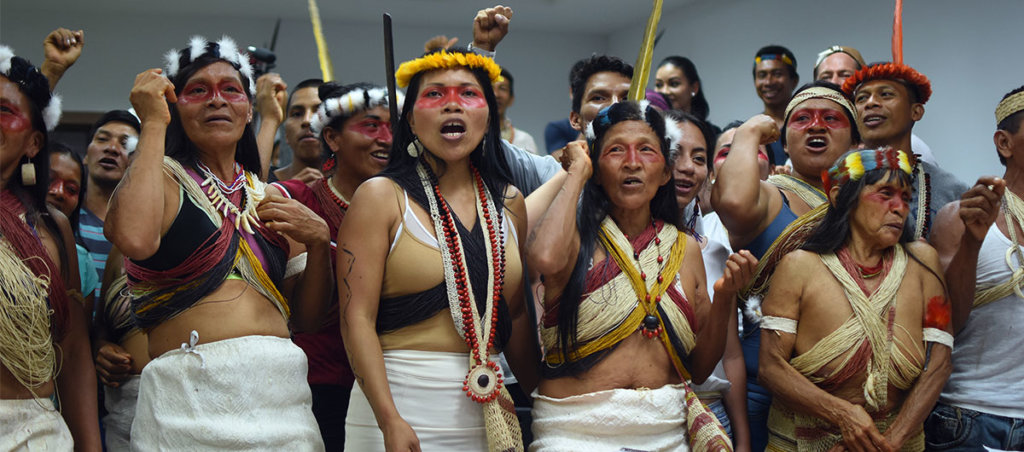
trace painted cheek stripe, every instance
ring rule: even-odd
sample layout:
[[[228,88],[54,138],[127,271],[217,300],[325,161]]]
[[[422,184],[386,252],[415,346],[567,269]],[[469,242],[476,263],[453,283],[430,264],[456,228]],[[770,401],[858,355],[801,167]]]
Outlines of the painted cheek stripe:
[[[802,114],[810,115],[810,119],[795,120],[791,120],[789,127],[799,130],[805,130],[814,127],[822,128],[839,129],[850,128],[850,124],[845,114],[831,109],[801,109],[793,112],[790,117],[797,117]],[[826,120],[826,116],[836,116],[831,122]]]
[[[392,134],[390,124],[386,122],[375,120],[366,120],[353,125],[349,129],[374,140],[389,143],[392,141]]]

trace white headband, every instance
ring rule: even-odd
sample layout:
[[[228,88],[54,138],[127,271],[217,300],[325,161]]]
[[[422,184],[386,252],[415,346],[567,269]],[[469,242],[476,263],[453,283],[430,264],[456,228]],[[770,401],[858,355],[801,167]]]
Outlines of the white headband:
[[[208,52],[232,64],[249,82],[249,93],[255,96],[255,82],[252,68],[248,55],[240,52],[236,43],[232,38],[225,36],[215,43],[217,47],[210,52],[206,50],[208,42],[203,36],[193,36],[190,40],[188,58],[185,64],[189,64]],[[173,79],[180,69],[180,51],[171,48],[164,56],[166,67],[166,76]]]
[[[383,88],[377,87],[366,90],[359,88],[350,91],[341,96],[326,99],[320,105],[316,113],[310,122],[310,129],[314,135],[319,137],[323,129],[331,122],[332,118],[340,116],[352,116],[357,112],[371,109],[380,106],[389,106],[387,90]],[[396,91],[397,103],[400,109],[405,100],[402,91]]]
[[[47,132],[54,130],[58,124],[62,113],[61,107],[62,103],[60,96],[52,93],[48,102],[41,112]],[[12,64],[12,60],[15,55],[12,49],[6,46],[0,45],[0,73],[10,79],[10,72]]]

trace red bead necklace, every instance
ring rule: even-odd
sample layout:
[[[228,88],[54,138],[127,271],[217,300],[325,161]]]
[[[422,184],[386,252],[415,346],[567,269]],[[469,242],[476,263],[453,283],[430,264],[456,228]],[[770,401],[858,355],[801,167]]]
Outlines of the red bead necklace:
[[[321,183],[324,184],[327,189],[326,191],[328,192],[333,200],[343,211],[347,211],[349,205],[337,191],[333,185],[329,181],[330,177],[325,177],[321,179]]]
[[[504,241],[500,238],[489,208],[486,187],[476,168],[471,168],[478,191],[478,205],[482,214],[482,219],[486,224],[491,253],[490,266],[493,272],[493,285],[490,314],[490,331],[478,331],[474,297],[468,283],[468,276],[462,255],[462,248],[453,216],[436,180],[432,180],[433,190],[439,213],[446,247],[449,254],[459,301],[464,339],[471,352],[474,363],[463,382],[463,389],[471,399],[479,403],[491,402],[497,398],[503,385],[503,381],[498,364],[488,359],[486,351],[493,347],[497,333],[498,307],[502,292],[505,263]],[[486,336],[486,348],[479,347]],[[501,215],[497,214],[497,219],[500,225]]]
[[[653,314],[661,300],[661,295],[655,295],[654,300],[653,311],[646,308],[651,305],[651,297],[648,292],[643,300],[643,304],[647,312],[640,327],[642,335],[648,338],[654,338],[659,336],[662,331],[662,327],[657,316]],[[651,226],[656,234],[653,240],[657,250],[657,263],[663,266],[664,259],[660,249],[661,239],[657,235],[658,233],[656,225],[652,219]],[[634,250],[633,256],[639,270],[641,279],[646,282],[646,274],[641,267],[639,252]],[[659,268],[657,279],[659,284],[663,282],[663,277]]]

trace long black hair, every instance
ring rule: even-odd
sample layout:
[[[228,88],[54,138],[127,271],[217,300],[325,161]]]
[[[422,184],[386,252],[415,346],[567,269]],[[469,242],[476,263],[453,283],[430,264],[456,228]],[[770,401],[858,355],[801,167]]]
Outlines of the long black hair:
[[[500,126],[497,104],[489,74],[482,68],[464,67],[472,73],[482,89],[489,111],[486,131],[481,142],[470,154],[470,162],[478,170],[499,210],[504,211],[505,190],[512,184],[511,174],[504,148],[501,143]],[[408,192],[411,197],[425,209],[428,205],[426,195],[423,190],[416,168],[420,159],[430,159],[442,174],[445,169],[445,163],[437,158],[426,149],[416,157],[409,155],[407,148],[416,138],[409,123],[409,118],[414,108],[423,76],[432,71],[422,71],[412,77],[406,91],[405,101],[401,111],[396,130],[393,130],[393,140],[387,166],[379,175],[393,180]],[[470,53],[468,49],[461,47],[453,47],[443,51],[450,53]],[[441,49],[423,54],[441,53]]]
[[[73,232],[77,234],[79,230],[79,226],[80,208],[83,202],[88,186],[88,181],[87,172],[82,158],[67,145],[59,141],[54,141],[49,143],[48,150],[50,156],[61,155],[67,155],[78,167],[80,179],[79,191],[77,201],[71,214],[68,218]]]
[[[588,140],[590,157],[593,169],[592,177],[585,184],[577,212],[577,226],[580,236],[580,247],[574,267],[561,297],[558,309],[558,324],[559,346],[564,358],[560,371],[576,375],[597,361],[587,360],[576,362],[570,361],[577,348],[576,336],[578,323],[579,301],[583,294],[587,273],[601,233],[601,223],[610,211],[610,200],[602,187],[598,184],[599,172],[598,162],[605,136],[614,125],[626,121],[644,121],[658,137],[667,170],[671,150],[666,132],[665,119],[658,110],[644,103],[628,101],[617,103],[603,109],[592,123],[594,138]],[[674,191],[674,183],[669,169],[670,180],[658,189],[650,204],[652,219],[656,219],[683,229]]]
[[[165,154],[179,162],[183,165],[198,170],[199,150],[186,133],[182,125],[180,114],[174,104],[169,103],[169,107],[171,119],[167,129],[165,143]],[[180,69],[171,80],[176,95],[180,95],[188,80],[197,72],[208,65],[219,62],[224,62],[239,70],[238,65],[221,57],[218,44],[209,41],[205,47],[206,52],[194,60],[189,60],[190,48],[185,48],[179,51]],[[240,139],[236,146],[234,159],[246,170],[258,175],[262,174],[262,169],[256,137],[251,123],[247,123]],[[251,105],[253,97],[250,87],[250,79],[239,71],[239,78]]]
[[[704,86],[701,81],[694,63],[686,57],[674,55],[665,58],[657,65],[659,69],[665,65],[670,64],[680,69],[691,85],[697,83],[700,87],[695,96],[693,96],[691,101],[690,112],[702,121],[706,121],[710,111],[709,104],[704,93]]]

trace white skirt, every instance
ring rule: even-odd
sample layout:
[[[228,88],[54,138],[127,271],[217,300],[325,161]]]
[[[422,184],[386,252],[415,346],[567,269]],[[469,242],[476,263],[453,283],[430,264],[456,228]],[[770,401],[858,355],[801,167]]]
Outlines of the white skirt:
[[[557,399],[533,393],[534,398],[532,431],[535,438],[529,447],[532,452],[567,451],[619,451],[624,449],[646,451],[689,451],[689,443],[687,435],[685,391],[682,385],[668,385],[655,389],[614,389]]]
[[[387,350],[383,352],[388,381],[394,402],[400,415],[414,429],[423,452],[442,451],[484,451],[488,448],[482,405],[472,401],[462,390],[463,382],[469,369],[469,353],[433,352],[405,350]],[[384,451],[384,439],[369,402],[357,383],[352,390],[346,422],[345,450],[355,452]]]
[[[311,410],[311,394],[307,381],[307,363],[305,354],[288,339],[269,336],[244,336],[195,346],[188,351],[172,350],[151,361],[143,369],[136,412],[131,431],[131,449],[143,451],[168,450],[211,451],[240,450],[251,451],[323,451],[324,447],[318,426]]]
[[[138,397],[141,377],[135,374],[115,388],[104,386],[104,406],[108,414],[102,418],[104,429],[104,442],[108,451],[113,452],[130,451],[130,434]]]
[[[0,450],[7,451],[69,451],[73,449],[73,440],[66,423],[49,398],[37,398],[35,399],[0,399]]]

